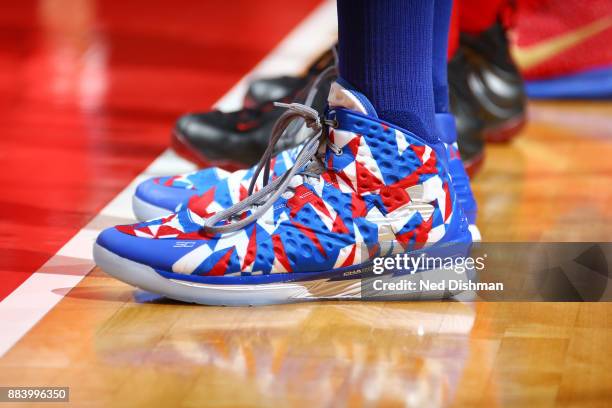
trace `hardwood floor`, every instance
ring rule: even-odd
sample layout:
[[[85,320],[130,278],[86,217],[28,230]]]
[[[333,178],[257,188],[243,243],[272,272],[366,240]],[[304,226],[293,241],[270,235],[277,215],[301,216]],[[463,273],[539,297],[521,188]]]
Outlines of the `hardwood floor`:
[[[473,185],[479,205],[479,225],[485,240],[498,242],[531,241],[559,242],[584,241],[612,241],[612,159],[612,103],[572,102],[540,102],[531,104],[530,114],[531,120],[522,135],[507,145],[488,145],[485,170],[474,181]]]
[[[612,399],[612,308],[609,303],[325,302],[251,308],[200,307],[166,300],[133,289],[95,269],[75,287],[54,290],[65,297],[0,359],[0,386],[70,386],[70,407],[159,407],[242,406],[338,407],[347,406],[610,406]],[[208,108],[285,37],[318,4],[318,0],[209,2],[186,0],[171,2],[88,0],[25,0],[3,4],[0,16],[0,117],[4,124],[0,145],[0,184],[4,187],[0,203],[0,301],[14,291],[48,260],[167,146],[169,131],[177,115],[188,110]],[[612,103],[550,102],[530,104],[530,122],[519,137],[505,145],[489,145],[483,170],[472,183],[480,206],[479,225],[485,241],[503,242],[612,241]],[[41,273],[70,276],[69,263],[83,262],[60,254],[58,262]],[[28,311],[28,304],[2,324],[10,330]],[[227,18],[228,4],[232,11],[231,22]]]

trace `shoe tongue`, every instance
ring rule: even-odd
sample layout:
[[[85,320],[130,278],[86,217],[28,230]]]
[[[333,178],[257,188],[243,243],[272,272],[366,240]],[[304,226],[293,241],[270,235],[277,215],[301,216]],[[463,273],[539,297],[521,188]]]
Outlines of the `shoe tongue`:
[[[338,78],[338,80],[332,83],[328,98],[328,104],[331,109],[336,108],[342,108],[354,111],[374,118],[379,118],[373,106],[366,96],[357,90],[341,78]]]

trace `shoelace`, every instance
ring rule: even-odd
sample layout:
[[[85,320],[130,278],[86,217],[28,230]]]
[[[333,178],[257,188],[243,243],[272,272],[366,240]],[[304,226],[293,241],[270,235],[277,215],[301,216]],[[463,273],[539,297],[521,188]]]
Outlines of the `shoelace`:
[[[261,217],[276,201],[281,195],[289,189],[293,178],[297,175],[304,177],[319,177],[324,166],[322,157],[317,157],[318,152],[322,154],[326,151],[322,147],[327,146],[337,154],[341,154],[342,150],[328,139],[327,132],[322,131],[326,125],[335,127],[337,122],[323,119],[316,110],[309,106],[297,103],[286,104],[282,103],[275,103],[276,105],[287,109],[275,123],[269,143],[257,166],[250,183],[248,197],[227,209],[219,212],[204,221],[203,229],[207,232],[212,234],[234,232],[250,224]],[[310,134],[305,138],[304,146],[296,158],[294,165],[280,177],[268,183],[274,149],[278,141],[286,130],[295,120],[304,121],[305,126],[311,130]],[[263,188],[254,193],[257,180],[263,169]],[[230,222],[247,210],[252,210],[251,214],[246,217],[234,222]],[[229,221],[228,223],[217,225],[221,221]]]
[[[321,84],[325,81],[334,79],[337,75],[338,69],[336,64],[325,69],[308,85],[308,91],[303,103],[305,105],[311,107],[313,106],[315,99],[320,92]],[[285,137],[283,137],[277,147],[277,150],[286,150],[289,146],[293,146],[302,142],[302,131],[305,127],[302,120],[299,120],[291,123],[293,124],[287,128],[285,132]]]
[[[312,107],[316,98],[321,90],[321,85],[324,81],[333,80],[337,77],[339,68],[338,64],[339,60],[337,50],[337,44],[331,48],[334,63],[320,72],[308,85],[306,95],[302,104]],[[285,132],[285,137],[281,138],[277,146],[277,151],[281,151],[297,144],[301,144],[304,140],[302,135],[302,131],[305,127],[303,121],[301,120],[293,123]]]

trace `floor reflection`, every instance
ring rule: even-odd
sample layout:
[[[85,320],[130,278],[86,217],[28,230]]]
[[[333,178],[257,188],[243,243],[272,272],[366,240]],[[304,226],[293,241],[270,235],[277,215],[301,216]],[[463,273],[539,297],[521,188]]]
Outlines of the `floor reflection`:
[[[391,403],[412,406],[439,406],[448,404],[452,400],[469,353],[468,338],[474,322],[475,313],[471,305],[455,302],[403,304],[397,303],[356,303],[294,305],[256,308],[208,308],[159,304],[126,306],[105,322],[96,335],[96,350],[105,363],[114,366],[146,367],[178,373],[202,369],[202,376],[213,375],[240,379],[240,387],[254,387],[262,397],[272,400],[285,399],[298,395],[316,397],[319,406],[330,406],[339,401],[359,401],[369,404]],[[168,319],[175,322],[168,326],[158,319]],[[228,381],[220,386],[231,388],[233,383]]]
[[[612,199],[612,191],[608,188],[612,171],[612,161],[604,159],[612,155],[612,108],[609,104],[576,102],[558,103],[537,102],[530,105],[530,122],[520,135],[509,144],[488,144],[487,157],[482,173],[475,178],[473,185],[479,206],[478,223],[485,241],[504,242],[534,242],[608,241],[612,233],[612,208],[608,204]]]

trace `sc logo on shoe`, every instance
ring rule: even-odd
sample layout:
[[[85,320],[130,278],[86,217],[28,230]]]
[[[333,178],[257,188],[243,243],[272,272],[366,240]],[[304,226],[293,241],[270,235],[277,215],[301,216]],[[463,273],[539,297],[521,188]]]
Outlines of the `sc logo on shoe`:
[[[178,241],[172,246],[175,248],[191,248],[195,245],[195,241]]]

